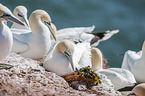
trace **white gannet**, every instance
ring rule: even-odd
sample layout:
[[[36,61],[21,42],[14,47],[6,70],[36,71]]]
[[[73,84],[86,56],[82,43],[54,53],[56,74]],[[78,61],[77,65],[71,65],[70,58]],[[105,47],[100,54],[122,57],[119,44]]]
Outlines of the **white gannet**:
[[[134,93],[127,96],[145,96],[145,83],[140,83],[142,84],[139,84],[133,88],[132,93]]]
[[[13,43],[13,39],[11,31],[8,26],[3,22],[8,21],[10,21],[15,22],[24,26],[24,24],[13,15],[9,9],[1,4],[0,5],[0,60],[1,60],[7,56],[10,52],[12,48]]]
[[[88,66],[88,65],[91,66],[91,61],[89,51],[90,51],[88,45],[90,46],[91,45],[84,42],[85,43],[78,43],[76,46],[72,41],[68,40],[63,40],[59,42],[54,46],[54,47],[52,51],[48,54],[44,61],[44,65],[43,63],[44,68],[50,71],[54,72],[59,75],[60,75],[60,76],[69,74],[73,73],[73,71],[77,68],[79,69],[80,68]]]
[[[94,30],[95,26],[91,26],[93,27],[82,27],[66,28],[62,29],[57,31],[57,39],[58,41],[66,39],[69,40],[76,42],[80,42],[80,43],[84,41],[90,42],[89,43],[93,46],[97,46],[101,40],[102,41],[103,41],[108,39],[115,34],[119,32],[119,30],[108,31],[96,33],[95,32],[91,32]]]
[[[29,27],[29,22],[27,18],[27,11],[26,7],[22,6],[18,6],[14,9],[13,14],[13,15],[23,22],[24,22],[25,26],[19,25],[21,24],[13,23],[13,24],[11,28],[11,31],[14,32],[31,32],[30,25]]]
[[[52,34],[55,39],[56,40],[55,36],[51,27],[51,19],[48,13],[43,10],[36,10],[32,12],[29,18],[29,22],[30,26],[32,32],[24,33],[21,34],[13,33],[14,44],[13,45],[12,52],[19,53],[21,56],[33,59],[39,59],[44,57],[48,52],[50,48],[51,44],[50,33]]]
[[[142,51],[137,52],[137,53],[133,51],[129,50],[126,52],[125,53],[124,58],[122,64],[122,68],[125,69],[126,69],[132,72],[133,73],[135,78],[137,82],[141,83],[145,82],[145,73],[144,75],[145,71],[145,40],[142,47]]]
[[[53,50],[49,53],[44,61],[43,66],[45,69],[56,73],[56,74],[61,76],[64,75],[65,75],[73,73],[74,67],[73,59],[74,49],[74,43],[68,40],[63,40],[61,41],[57,44],[55,45]]]
[[[104,69],[102,68],[103,64],[102,65],[103,59],[102,53],[97,47],[97,49],[95,48],[90,49],[93,51],[91,51],[92,53],[92,69],[98,73],[101,73],[107,76],[107,78],[111,80],[112,84],[114,85],[114,89],[117,90],[126,86],[133,86],[136,82],[134,77],[132,73],[127,70],[119,68],[112,68]],[[96,55],[96,60],[95,58]]]

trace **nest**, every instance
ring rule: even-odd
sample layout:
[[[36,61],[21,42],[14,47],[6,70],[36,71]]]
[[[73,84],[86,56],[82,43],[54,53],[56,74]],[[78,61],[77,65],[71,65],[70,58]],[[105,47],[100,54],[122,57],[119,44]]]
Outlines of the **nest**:
[[[95,72],[91,70],[90,66],[88,66],[86,67],[78,69],[80,70],[76,69],[76,71],[72,74],[74,75],[66,75],[62,77],[69,83],[69,84],[72,88],[76,89],[80,90],[79,89],[81,85],[86,85],[84,86],[88,89],[91,89],[92,86],[98,86],[96,85],[101,84],[100,78],[99,77]]]

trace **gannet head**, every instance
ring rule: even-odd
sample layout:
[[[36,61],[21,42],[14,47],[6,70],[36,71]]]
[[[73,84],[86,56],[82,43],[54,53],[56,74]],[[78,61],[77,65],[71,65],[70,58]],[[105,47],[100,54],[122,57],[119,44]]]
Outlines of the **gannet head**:
[[[92,65],[92,70],[96,71],[100,69],[102,69],[103,63],[103,56],[101,51],[97,48],[91,48],[91,55],[92,53],[91,57]]]
[[[135,95],[136,96],[144,96],[145,94],[145,83],[141,83],[143,84],[140,84],[134,87],[132,91]]]
[[[32,29],[32,26],[35,26],[35,21],[41,22],[45,24],[49,29],[54,39],[56,40],[56,38],[51,26],[51,19],[48,13],[43,10],[36,10],[32,12],[29,18],[29,21],[31,29]]]
[[[67,40],[63,40],[61,41],[56,45],[55,50],[56,50],[68,58],[68,59],[71,64],[73,71],[74,69],[73,59],[74,47],[74,43],[71,41]]]
[[[53,31],[56,37],[57,32],[57,28],[56,27],[52,22],[51,25]],[[54,39],[52,35],[50,36],[51,38],[52,41]]]
[[[23,22],[18,19],[13,15],[9,9],[1,4],[0,5],[0,21],[6,21],[4,20],[9,21],[15,22],[19,24],[24,25]]]
[[[25,23],[29,28],[27,17],[27,11],[26,7],[22,6],[17,6],[14,10],[13,12],[14,16],[15,16],[23,22],[25,22]]]

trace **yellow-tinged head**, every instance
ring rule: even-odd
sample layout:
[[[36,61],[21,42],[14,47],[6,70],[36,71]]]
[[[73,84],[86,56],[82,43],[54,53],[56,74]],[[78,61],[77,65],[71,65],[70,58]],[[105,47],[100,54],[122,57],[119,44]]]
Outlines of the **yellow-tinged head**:
[[[22,6],[17,6],[14,10],[13,12],[14,16],[15,16],[19,19],[24,22],[24,21],[23,17],[27,17],[27,11],[26,7]]]
[[[49,28],[50,32],[55,40],[56,40],[55,33],[54,33],[52,28],[51,25],[51,19],[49,15],[46,11],[42,10],[36,10],[32,12],[29,18],[29,21],[32,32],[33,32],[33,27],[35,32],[36,30],[37,32],[37,28],[38,26],[41,27],[43,26],[42,23],[44,24]],[[38,30],[41,30],[39,27]],[[37,27],[36,25],[37,22]]]
[[[74,43],[72,41],[68,40],[64,40],[60,41],[57,45],[55,49],[61,53],[64,54],[65,50],[66,51],[70,54],[72,55],[74,52]]]
[[[96,71],[100,69],[102,69],[103,63],[103,56],[101,51],[97,48],[91,48],[91,55],[92,53],[91,57],[92,65],[92,70]]]
[[[14,16],[15,16],[22,21],[26,23],[25,24],[29,27],[28,21],[27,18],[27,11],[26,7],[22,6],[17,6],[14,10],[13,12]]]
[[[49,15],[46,11],[42,10],[36,10],[32,12],[29,18],[29,22],[33,21],[34,20],[41,20],[43,22],[51,22],[51,19]],[[32,20],[31,21],[31,19],[32,19]]]

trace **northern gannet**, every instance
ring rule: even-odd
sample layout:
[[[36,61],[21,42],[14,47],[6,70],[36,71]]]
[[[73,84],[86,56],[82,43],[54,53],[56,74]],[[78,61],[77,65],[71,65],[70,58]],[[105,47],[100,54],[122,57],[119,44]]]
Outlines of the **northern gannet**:
[[[46,57],[43,64],[44,68],[50,71],[54,72],[59,75],[60,75],[60,76],[69,74],[73,73],[76,68],[79,69],[83,67],[85,67],[89,65],[90,66],[91,66],[90,49],[90,44],[86,43],[87,42],[81,43],[76,44],[69,40],[63,40],[59,42],[58,42],[51,51]]]
[[[13,15],[23,22],[24,22],[25,26],[19,25],[21,24],[13,23],[13,24],[11,28],[11,31],[14,32],[31,32],[31,31],[28,19],[27,18],[27,8],[24,6],[20,6],[22,5],[18,6],[14,9],[13,14]]]
[[[21,56],[33,59],[40,59],[44,57],[48,52],[50,48],[51,44],[50,34],[52,34],[52,35],[55,39],[56,40],[55,36],[51,27],[51,19],[48,13],[43,10],[36,10],[32,12],[29,18],[29,22],[30,26],[32,32],[24,33],[21,34],[13,33],[14,44],[13,45],[12,52],[14,52],[20,54]]]
[[[0,60],[1,60],[7,56],[10,52],[12,48],[13,43],[13,39],[11,31],[8,26],[3,22],[8,21],[10,21],[15,22],[24,26],[24,24],[13,15],[9,9],[1,4],[0,5]]]
[[[103,67],[102,61],[103,63],[103,59],[102,52],[97,48],[92,48],[91,51],[92,49],[91,53],[92,51],[92,69],[98,73],[101,73],[107,76],[107,78],[111,80],[112,84],[114,85],[114,89],[117,90],[125,87],[126,86],[133,86],[136,82],[134,77],[132,73],[129,71],[125,69],[117,68],[111,68],[105,69],[101,68]]]

